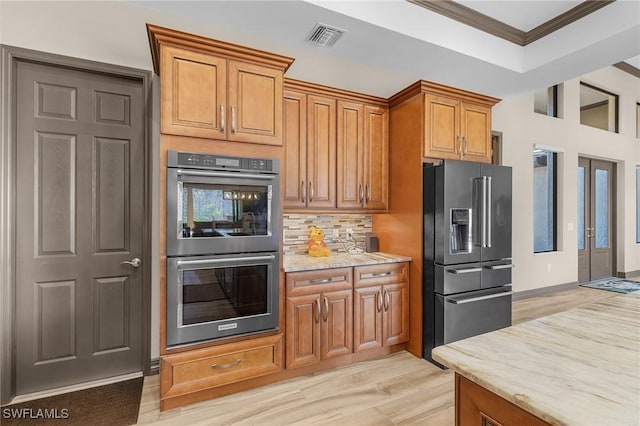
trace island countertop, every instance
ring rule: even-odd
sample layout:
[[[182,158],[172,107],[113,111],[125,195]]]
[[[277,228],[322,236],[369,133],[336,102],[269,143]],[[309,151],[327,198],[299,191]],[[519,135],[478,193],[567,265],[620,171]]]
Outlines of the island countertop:
[[[333,253],[327,257],[314,257],[306,255],[289,255],[283,256],[283,268],[284,272],[288,272],[312,270],[357,266],[411,261],[410,257],[380,252],[366,253],[359,254]]]
[[[432,353],[434,359],[484,388],[549,423],[557,425],[640,425],[640,291],[606,299],[570,310],[435,348]]]

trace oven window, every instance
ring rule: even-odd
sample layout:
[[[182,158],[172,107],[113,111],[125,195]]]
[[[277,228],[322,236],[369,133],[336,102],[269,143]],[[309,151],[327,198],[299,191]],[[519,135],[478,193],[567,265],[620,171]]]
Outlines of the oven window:
[[[248,266],[212,268],[182,271],[182,325],[196,324],[255,315],[267,313],[267,288],[269,284],[268,265],[253,265]]]
[[[223,185],[180,182],[178,186],[178,238],[216,237],[231,237],[257,235],[267,235],[269,230],[269,209],[270,205],[269,192],[269,186]]]

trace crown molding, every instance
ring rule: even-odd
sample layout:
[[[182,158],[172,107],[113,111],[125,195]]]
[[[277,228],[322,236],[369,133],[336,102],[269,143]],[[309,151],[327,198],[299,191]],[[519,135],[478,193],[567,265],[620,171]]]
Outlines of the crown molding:
[[[411,3],[455,20],[490,34],[521,46],[525,46],[550,34],[614,2],[616,0],[586,0],[573,8],[527,32],[518,29],[456,2],[449,0],[405,0]]]

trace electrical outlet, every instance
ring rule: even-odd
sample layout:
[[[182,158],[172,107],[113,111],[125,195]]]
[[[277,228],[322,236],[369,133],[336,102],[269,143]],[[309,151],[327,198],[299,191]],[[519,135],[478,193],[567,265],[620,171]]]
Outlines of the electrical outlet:
[[[547,266],[547,272],[551,272],[551,263],[548,263]]]

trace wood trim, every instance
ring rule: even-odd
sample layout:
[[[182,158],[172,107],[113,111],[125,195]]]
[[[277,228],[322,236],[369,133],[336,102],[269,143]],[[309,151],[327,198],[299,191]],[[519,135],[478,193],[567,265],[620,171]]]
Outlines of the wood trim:
[[[624,62],[619,62],[615,64],[613,64],[613,67],[615,67],[632,75],[638,78],[640,78],[640,68],[636,68],[636,67],[628,63],[623,61]]]
[[[512,300],[514,301],[526,299],[534,297],[538,297],[547,296],[558,292],[575,289],[579,286],[579,282],[572,282],[539,288],[524,291],[516,292],[512,295]]]
[[[501,99],[468,91],[466,90],[453,87],[425,80],[420,80],[411,85],[389,98],[389,107],[392,108],[401,104],[405,101],[420,93],[427,93],[435,95],[455,98],[458,100],[491,107],[498,103]]]
[[[525,46],[550,34],[614,2],[616,0],[588,0],[561,14],[527,32],[518,29],[461,4],[451,1],[407,0],[409,2],[485,32],[521,46]]]
[[[333,97],[340,100],[347,100],[370,104],[377,106],[388,107],[388,99],[364,94],[356,92],[304,81],[288,78],[284,78],[284,89],[298,91],[310,94],[314,94]]]
[[[622,278],[628,278],[640,276],[640,270],[634,270],[636,271],[618,272],[617,273],[617,277]]]
[[[4,273],[0,280],[0,295],[3,301],[0,305],[3,328],[0,328],[0,360],[0,374],[9,379],[3,381],[0,390],[0,401],[3,405],[15,392],[15,382],[14,353],[11,347],[15,330],[14,313],[11,306],[14,299],[15,272],[13,268],[15,245],[15,216],[15,133],[16,118],[13,112],[16,78],[15,67],[17,61],[39,62],[47,65],[76,69],[86,72],[100,73],[122,78],[129,78],[141,81],[143,93],[143,101],[149,98],[152,88],[152,75],[150,71],[43,52],[11,46],[1,45],[0,68],[2,72],[2,116],[0,116],[1,129],[0,162],[4,174],[0,174],[0,203],[2,210],[0,217],[0,230],[4,230],[4,225],[9,226],[10,232],[2,232],[3,237],[0,241],[0,264]],[[152,125],[152,108],[145,103],[143,114],[144,142],[144,176],[143,189],[145,198],[143,215],[146,218],[143,231],[142,255],[145,260],[142,269],[143,278],[142,300],[142,335],[141,368],[144,373],[150,372],[151,334],[151,286],[152,254],[150,238],[151,234],[152,157],[153,150],[151,145]]]
[[[147,23],[147,29],[153,63],[156,74],[160,75],[160,44],[165,44],[192,50],[240,60],[246,62],[255,63],[274,68],[286,71],[293,62],[294,58],[263,51],[213,39],[176,30],[162,27]]]

